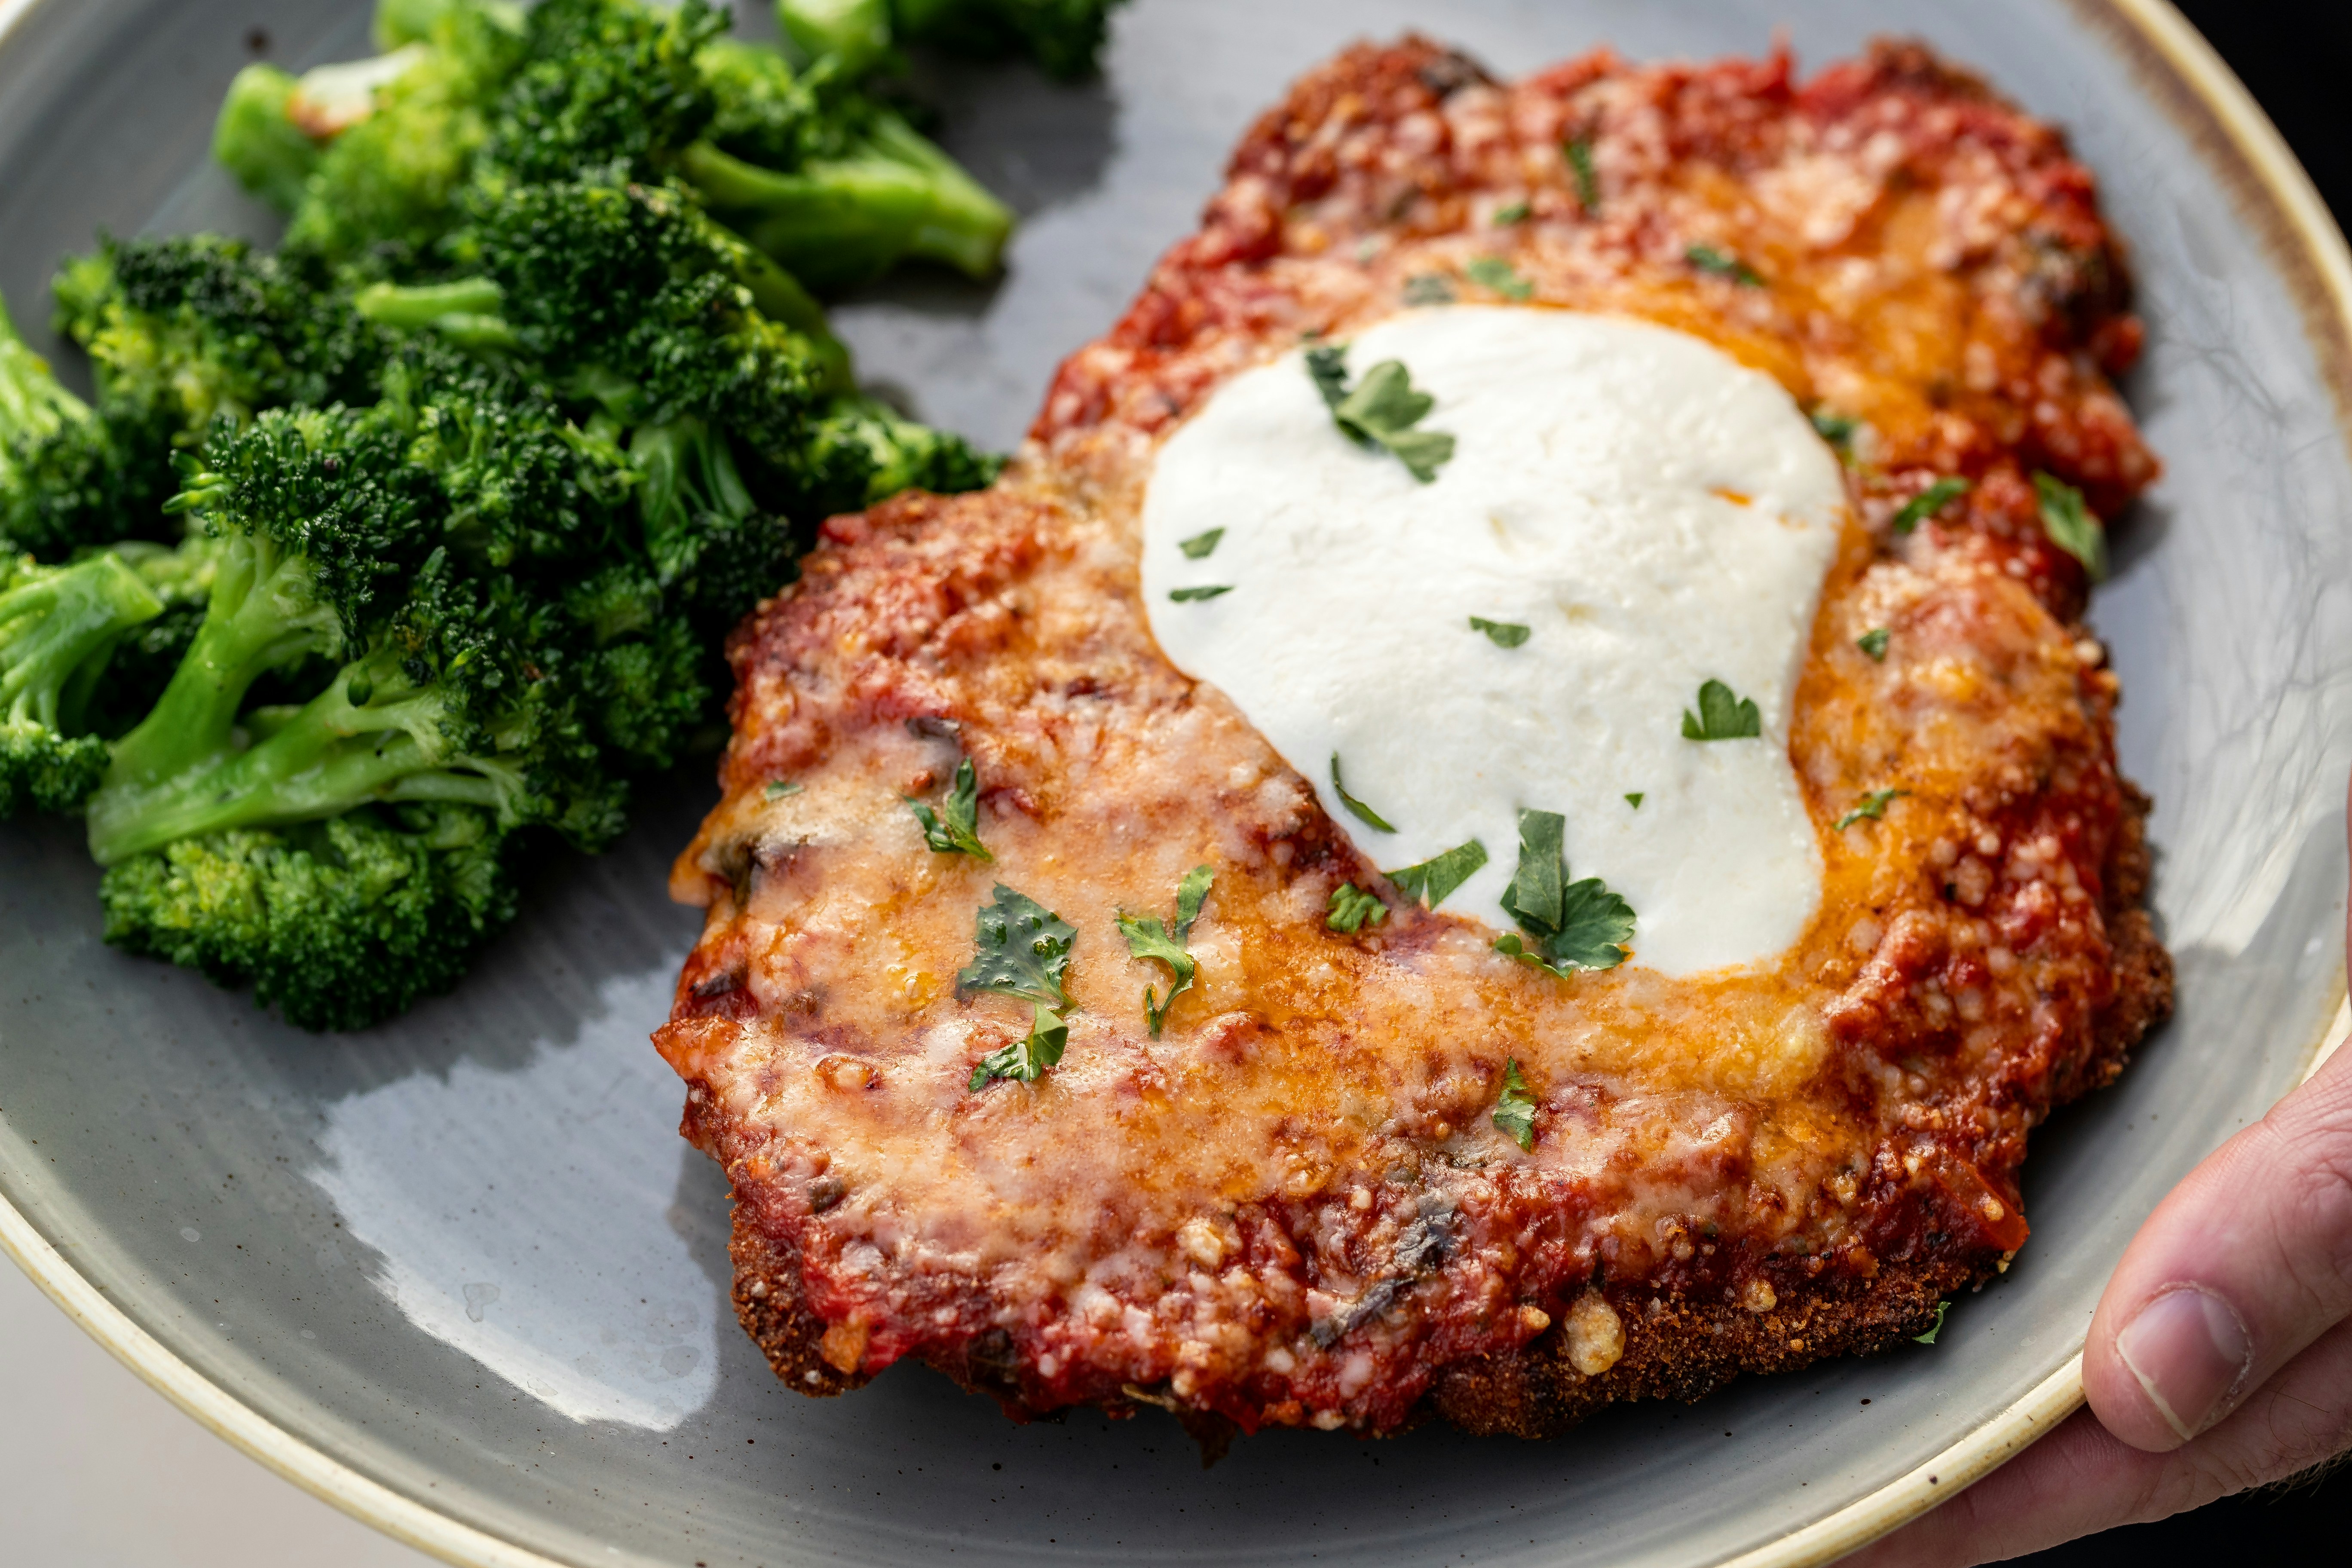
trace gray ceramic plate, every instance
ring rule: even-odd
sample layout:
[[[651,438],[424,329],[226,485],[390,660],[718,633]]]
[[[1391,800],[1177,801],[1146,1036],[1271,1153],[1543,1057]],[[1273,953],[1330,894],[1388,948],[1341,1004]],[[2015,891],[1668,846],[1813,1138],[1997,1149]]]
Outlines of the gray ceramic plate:
[[[1768,3],[1144,0],[1120,15],[1104,82],[1056,89],[1013,68],[942,84],[957,151],[1028,214],[1001,286],[903,283],[839,312],[869,375],[898,385],[929,416],[1001,444],[1016,437],[1058,356],[1108,325],[1160,247],[1187,230],[1238,132],[1299,68],[1351,38],[1422,25],[1514,74],[1608,40],[1633,57],[1762,51],[1778,26],[1817,65],[1885,27],[1915,29],[2072,131],[2137,253],[2151,351],[2129,390],[2169,474],[2133,521],[2095,616],[2125,676],[2124,761],[2158,797],[2158,902],[2179,967],[2180,1014],[2120,1084],[2038,1133],[2026,1180],[2036,1238],[2004,1280],[1958,1308],[1939,1344],[1742,1386],[1697,1406],[1622,1408],[1554,1443],[1475,1440],[1432,1428],[1387,1443],[1291,1432],[1249,1439],[1210,1473],[1171,1421],[1072,1419],[1023,1428],[911,1364],[850,1399],[813,1403],[779,1388],[729,1313],[724,1184],[673,1135],[679,1090],[646,1044],[696,921],[663,900],[665,861],[711,795],[705,779],[682,779],[615,853],[544,868],[522,921],[460,993],[371,1036],[320,1039],[294,1033],[197,979],[101,947],[89,864],[62,826],[0,831],[0,1242],[129,1360],[236,1440],[353,1510],[465,1563],[649,1564],[1076,1561],[1669,1563],[1816,1558],[1959,1484],[2069,1405],[2068,1371],[2103,1278],[2136,1221],[2181,1171],[2293,1083],[2337,1002],[2346,853],[2341,790],[2352,737],[2352,477],[2344,424],[2350,269],[2308,186],[2232,82],[2157,0]],[[210,111],[253,40],[294,65],[362,52],[360,7],[280,0],[0,0],[0,289],[37,320],[48,268],[95,231],[261,224],[204,158]]]

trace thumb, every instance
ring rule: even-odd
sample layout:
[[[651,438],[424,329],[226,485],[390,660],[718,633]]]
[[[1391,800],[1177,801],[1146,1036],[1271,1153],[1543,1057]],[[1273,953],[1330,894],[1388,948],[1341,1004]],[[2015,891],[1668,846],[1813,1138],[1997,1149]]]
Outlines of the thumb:
[[[2339,1049],[2317,1075],[2206,1160],[2164,1200],[2130,1245],[2102,1298],[2086,1342],[2084,1374],[2086,1394],[2102,1425],[2122,1441],[2149,1452],[2173,1449],[2218,1422],[2283,1365],[2352,1311],[2352,1049]]]

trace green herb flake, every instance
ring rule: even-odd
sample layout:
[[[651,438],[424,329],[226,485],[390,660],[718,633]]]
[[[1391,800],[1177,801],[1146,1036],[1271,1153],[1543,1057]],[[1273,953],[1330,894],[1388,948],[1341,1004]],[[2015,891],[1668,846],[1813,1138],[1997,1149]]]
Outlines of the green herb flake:
[[[1136,918],[1119,912],[1116,921],[1127,941],[1130,958],[1160,962],[1168,965],[1172,980],[1165,998],[1158,996],[1154,986],[1146,985],[1144,1005],[1150,1037],[1158,1039],[1175,997],[1192,986],[1197,973],[1197,962],[1184,946],[1213,881],[1213,868],[1205,865],[1194,868],[1178,884],[1176,918],[1171,931],[1157,916]]]
[[[1507,260],[1498,257],[1486,256],[1475,258],[1464,267],[1465,275],[1473,282],[1512,300],[1523,301],[1532,297],[1533,285],[1521,276]]]
[[[1179,542],[1179,548],[1186,558],[1193,560],[1205,559],[1213,552],[1226,530],[1221,527],[1210,530],[1188,539]]]
[[[1811,424],[1822,439],[1842,454],[1849,453],[1853,437],[1860,427],[1860,421],[1817,407],[1809,416]]]
[[[1420,863],[1383,873],[1405,898],[1433,910],[1486,864],[1490,856],[1481,841],[1474,839]]]
[[[1565,142],[1564,152],[1573,175],[1580,205],[1587,216],[1598,216],[1601,206],[1601,187],[1592,154],[1592,143],[1589,135],[1579,135]]]
[[[1335,752],[1331,757],[1331,773],[1334,789],[1345,807],[1359,819],[1376,830],[1384,833],[1393,833],[1397,829],[1369,806],[1348,792],[1342,783],[1339,753]]]
[[[1950,1304],[1948,1300],[1939,1300],[1935,1310],[1935,1320],[1933,1325],[1925,1332],[1913,1338],[1916,1342],[1930,1345],[1936,1344]]]
[[[975,912],[975,961],[957,973],[958,995],[987,993],[1026,1000],[1060,1013],[1070,1006],[1063,984],[1075,939],[1075,929],[1026,896],[1001,883],[994,887],[992,902]]]
[[[1496,621],[1475,616],[1468,618],[1472,629],[1482,632],[1499,648],[1515,648],[1525,643],[1532,633],[1527,625]]]
[[[1528,203],[1521,199],[1508,204],[1496,210],[1492,221],[1496,226],[1507,226],[1524,223],[1529,218],[1531,210]]]
[[[1435,274],[1421,274],[1409,279],[1403,287],[1402,297],[1403,303],[1413,306],[1443,305],[1455,302],[1458,295],[1452,282],[1444,276]]]
[[[977,777],[971,759],[965,758],[959,764],[950,788],[938,811],[911,797],[904,797],[922,829],[927,846],[934,852],[968,854],[987,861],[994,858],[977,836]]]
[[[1575,969],[1608,970],[1622,963],[1637,919],[1631,906],[1596,878],[1570,882],[1564,854],[1564,816],[1556,813],[1523,809],[1519,814],[1520,856],[1515,878],[1500,901],[1526,934],[1506,934],[1494,944],[1498,952],[1563,977]]]
[[[1232,591],[1233,584],[1219,584],[1180,588],[1171,590],[1169,596],[1171,601],[1177,603],[1204,602],[1217,597]]]
[[[1345,345],[1320,345],[1307,350],[1307,369],[1341,432],[1361,446],[1387,449],[1422,483],[1433,482],[1437,468],[1453,458],[1455,443],[1453,435],[1413,428],[1434,405],[1433,397],[1412,387],[1405,365],[1392,359],[1372,366],[1351,391],[1346,387]]]
[[[1356,888],[1350,883],[1343,883],[1331,894],[1326,923],[1328,929],[1349,934],[1355,934],[1368,922],[1376,924],[1384,919],[1387,912],[1386,906],[1377,896]]]
[[[1894,516],[1890,524],[1891,531],[1897,535],[1908,535],[1922,521],[1932,518],[1951,502],[1966,494],[1970,489],[1969,481],[1954,475],[1938,479],[1907,501]]]
[[[1896,798],[1908,795],[1911,792],[1897,787],[1866,792],[1856,805],[1843,815],[1834,825],[1833,831],[1842,832],[1859,820],[1882,820],[1889,805]]]
[[[2087,510],[2082,491],[2044,472],[2037,472],[2034,477],[2041,519],[2051,542],[2081,563],[2093,583],[2105,580],[2108,565],[2104,528]]]
[[[1535,1136],[1534,1122],[1537,1102],[1522,1075],[1516,1058],[1507,1058],[1503,1085],[1496,1109],[1491,1117],[1492,1124],[1517,1142],[1524,1152],[1531,1152]]]
[[[1346,344],[1317,344],[1307,348],[1304,355],[1307,371],[1327,407],[1336,411],[1347,395]]]
[[[1627,792],[1623,797],[1633,808],[1639,809],[1645,798],[1645,792]]]
[[[1685,258],[1689,265],[1700,271],[1729,279],[1738,285],[1748,287],[1763,287],[1766,280],[1762,276],[1738,258],[1715,247],[1702,244],[1695,244],[1685,248]]]
[[[968,1082],[968,1092],[977,1093],[992,1080],[1003,1079],[1033,1083],[1062,1059],[1066,1047],[1068,1031],[1066,1021],[1042,1005],[1034,1005],[1032,1031],[1024,1038],[983,1056]]]
[[[1891,629],[1883,626],[1871,628],[1855,639],[1855,646],[1874,661],[1884,661],[1891,637]]]
[[[1695,715],[1690,710],[1684,710],[1680,734],[1686,740],[1710,742],[1761,737],[1760,712],[1754,700],[1740,698],[1724,682],[1711,679],[1703,684],[1697,695],[1698,710]]]
[[[780,779],[772,781],[765,785],[762,793],[765,799],[773,802],[803,792],[803,786],[796,782]]]

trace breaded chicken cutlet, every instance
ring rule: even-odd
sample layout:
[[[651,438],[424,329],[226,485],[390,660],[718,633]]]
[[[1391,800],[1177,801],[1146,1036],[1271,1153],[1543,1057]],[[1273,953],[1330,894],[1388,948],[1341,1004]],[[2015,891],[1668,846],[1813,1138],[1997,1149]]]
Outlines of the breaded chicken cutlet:
[[[1787,58],[1635,68],[1603,51],[1507,85],[1433,42],[1356,47],[1306,76],[1244,138],[1198,233],[1172,248],[1120,323],[1063,364],[1024,448],[992,489],[949,499],[915,494],[826,524],[799,578],[740,628],[726,796],[676,867],[674,893],[710,911],[656,1043],[688,1086],[684,1131],[733,1184],[737,1310],[790,1387],[831,1395],[913,1356],[1025,1418],[1070,1405],[1169,1407],[1197,1430],[1283,1425],[1390,1432],[1433,1414],[1473,1431],[1549,1435],[1618,1398],[1700,1396],[1739,1373],[1783,1370],[1920,1332],[1942,1300],[2003,1268],[2028,1234],[2017,1179],[2029,1132],[2056,1105],[2109,1079],[2170,1005],[2171,968],[2147,914],[2146,800],[2116,771],[2113,673],[2081,622],[2100,532],[2158,469],[2111,384],[2140,349],[2121,254],[2063,139],[1916,46],[1885,44],[1799,82]],[[1142,510],[1158,452],[1223,384],[1281,356],[1444,301],[1604,313],[1676,329],[1772,377],[1839,452],[1845,498],[1783,730],[1819,863],[1820,903],[1792,945],[1767,961],[1675,976],[1643,966],[1539,968],[1496,949],[1511,923],[1492,909],[1431,908],[1382,872],[1321,792],[1320,757],[1292,766],[1225,695],[1170,662],[1141,596]],[[1198,966],[1190,984],[1122,936],[1144,914]],[[1211,875],[1188,931],[1175,891],[1196,866]],[[1334,895],[1380,902],[1348,931]]]

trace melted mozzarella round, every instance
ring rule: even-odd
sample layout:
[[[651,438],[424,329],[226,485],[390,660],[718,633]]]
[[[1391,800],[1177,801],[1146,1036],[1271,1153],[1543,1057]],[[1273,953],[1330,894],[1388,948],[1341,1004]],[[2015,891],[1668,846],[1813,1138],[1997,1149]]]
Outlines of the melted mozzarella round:
[[[1336,427],[1297,352],[1233,378],[1165,442],[1144,502],[1142,584],[1154,636],[1178,668],[1221,689],[1303,776],[1367,858],[1393,871],[1476,838],[1490,858],[1443,906],[1512,929],[1498,901],[1515,873],[1520,808],[1562,813],[1570,878],[1600,877],[1637,911],[1633,961],[1675,975],[1769,960],[1794,943],[1819,904],[1822,864],[1787,748],[1793,690],[1845,506],[1838,464],[1784,388],[1696,337],[1637,321],[1552,310],[1459,306],[1403,314],[1366,330],[1347,347],[1351,378],[1393,358],[1436,403],[1419,427],[1453,434],[1455,454],[1423,485],[1393,456],[1357,446]],[[1702,742],[1684,738],[1683,715],[1712,679],[1759,707],[1760,738]],[[1379,832],[1348,810],[1332,784],[1336,753],[1348,792],[1394,827]],[[1528,627],[1518,647],[1498,647],[1471,617]],[[1215,545],[1196,558],[1181,546],[1221,528]],[[1215,585],[1230,591],[1178,603],[1171,592]]]

